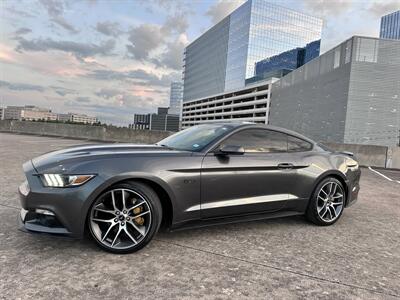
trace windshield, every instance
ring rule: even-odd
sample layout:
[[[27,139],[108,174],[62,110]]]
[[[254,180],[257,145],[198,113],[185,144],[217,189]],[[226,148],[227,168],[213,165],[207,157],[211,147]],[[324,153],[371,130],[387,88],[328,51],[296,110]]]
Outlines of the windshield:
[[[228,125],[208,124],[191,127],[168,137],[156,144],[159,145],[172,148],[174,149],[199,152],[216,139],[221,137],[232,130],[235,126]]]

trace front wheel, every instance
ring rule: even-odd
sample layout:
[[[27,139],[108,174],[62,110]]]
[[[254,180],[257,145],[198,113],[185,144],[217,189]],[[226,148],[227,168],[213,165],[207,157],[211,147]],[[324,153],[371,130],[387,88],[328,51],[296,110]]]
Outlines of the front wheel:
[[[149,242],[160,227],[162,216],[162,208],[158,196],[151,188],[144,184],[136,182],[129,182],[115,185],[98,197],[91,208],[88,217],[88,226],[92,237],[100,247],[110,252],[117,253],[131,253],[141,249]]]
[[[345,201],[346,194],[343,186],[341,182],[336,179],[332,177],[328,177],[321,181],[317,186],[313,194],[307,209],[306,215],[307,219],[317,225],[323,226],[332,225],[339,219],[343,212]]]

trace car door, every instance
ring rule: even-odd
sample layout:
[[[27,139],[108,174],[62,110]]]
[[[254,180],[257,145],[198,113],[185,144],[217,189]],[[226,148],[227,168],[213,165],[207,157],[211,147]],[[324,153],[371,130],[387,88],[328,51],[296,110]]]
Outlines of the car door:
[[[203,160],[201,172],[201,212],[202,218],[207,218],[229,216],[262,212],[269,212],[281,210],[290,196],[289,192],[290,188],[296,181],[296,162],[287,150],[287,135],[281,132],[257,128],[245,129],[235,133],[224,140],[212,151],[206,154]],[[220,154],[219,149],[224,146],[241,146],[245,149],[243,154]]]

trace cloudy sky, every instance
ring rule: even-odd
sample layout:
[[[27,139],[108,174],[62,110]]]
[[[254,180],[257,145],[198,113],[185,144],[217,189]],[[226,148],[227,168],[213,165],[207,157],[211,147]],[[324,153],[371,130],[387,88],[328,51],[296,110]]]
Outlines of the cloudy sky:
[[[50,108],[56,112],[81,112],[98,116],[103,122],[125,125],[131,122],[133,113],[153,112],[157,106],[168,105],[170,81],[181,78],[182,53],[185,46],[241,4],[243,0],[74,0],[63,1],[53,0],[28,1],[0,0],[0,106],[30,104]],[[321,17],[325,20],[322,51],[326,51],[352,35],[378,36],[380,15],[400,9],[400,0],[284,0],[278,1],[270,0],[275,3]]]

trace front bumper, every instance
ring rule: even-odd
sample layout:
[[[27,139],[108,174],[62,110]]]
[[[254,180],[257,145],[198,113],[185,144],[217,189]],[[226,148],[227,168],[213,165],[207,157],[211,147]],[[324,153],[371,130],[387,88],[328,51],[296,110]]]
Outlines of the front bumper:
[[[19,191],[20,201],[22,208],[19,216],[18,216],[20,227],[23,231],[53,234],[66,236],[76,238],[82,238],[84,234],[85,224],[87,213],[96,193],[95,191],[100,187],[101,178],[94,178],[82,186],[71,188],[58,188],[44,187],[38,175],[30,161],[23,165],[27,181],[20,186]]]
[[[22,208],[18,217],[19,229],[26,232],[31,232],[44,233],[58,235],[63,235],[70,236],[71,234],[58,220],[56,216],[52,215],[45,214],[38,212],[35,210],[26,210]]]

